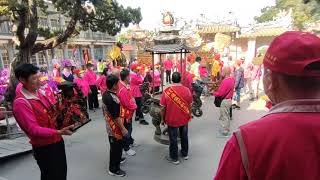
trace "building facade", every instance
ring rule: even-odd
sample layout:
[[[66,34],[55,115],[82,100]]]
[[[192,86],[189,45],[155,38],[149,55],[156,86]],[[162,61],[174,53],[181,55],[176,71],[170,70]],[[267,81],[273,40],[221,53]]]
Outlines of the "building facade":
[[[114,37],[102,32],[93,32],[89,30],[87,31],[81,31],[77,37],[71,38],[66,42],[53,49],[46,50],[35,54],[32,56],[31,63],[36,65],[41,68],[48,69],[52,69],[52,60],[57,59],[72,59],[76,64],[80,66],[85,64],[85,57],[91,61],[96,61],[100,59],[106,59],[108,50],[114,45],[116,41]],[[0,69],[7,68],[9,67],[12,60],[17,52],[13,39],[13,34],[11,31],[11,26],[10,22],[4,22],[0,24]],[[51,4],[49,4],[48,15],[42,14],[39,10],[39,27],[48,28],[53,31],[64,30],[69,23],[68,19],[60,14],[55,10]],[[42,41],[45,39],[42,37],[38,37],[37,41]]]

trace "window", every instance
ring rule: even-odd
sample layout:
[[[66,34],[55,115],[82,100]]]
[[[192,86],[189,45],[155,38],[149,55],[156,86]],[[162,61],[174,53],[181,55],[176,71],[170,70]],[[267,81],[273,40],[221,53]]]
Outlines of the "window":
[[[56,19],[52,19],[50,20],[51,22],[51,27],[54,28],[58,28],[59,26],[58,20]]]
[[[90,31],[86,31],[85,34],[85,39],[91,39],[91,35],[92,33]]]
[[[38,66],[36,58],[36,57],[35,53],[33,56],[32,54],[31,60],[31,64],[36,65],[34,66]]]
[[[45,53],[43,52],[39,52],[38,55],[39,66],[42,67],[46,67],[47,65],[45,57]]]
[[[3,64],[2,65],[3,68],[9,68],[10,62],[8,54],[8,51],[4,49],[1,50],[2,60]]]
[[[39,26],[48,27],[48,22],[47,18],[39,18]]]
[[[55,52],[55,58],[60,59],[58,58],[63,58],[63,50],[61,49],[56,49]]]
[[[94,59],[96,60],[103,59],[103,48],[95,48],[94,51]]]
[[[72,49],[68,49],[67,54],[68,57],[66,57],[72,59],[73,57],[73,50]]]
[[[6,34],[10,33],[9,26],[8,22],[4,22],[0,24],[0,34]]]

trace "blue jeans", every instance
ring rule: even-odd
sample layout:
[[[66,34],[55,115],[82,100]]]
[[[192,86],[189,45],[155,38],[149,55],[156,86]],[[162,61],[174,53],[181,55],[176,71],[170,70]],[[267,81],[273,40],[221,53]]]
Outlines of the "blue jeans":
[[[131,120],[129,124],[126,119],[124,122],[125,129],[126,128],[128,130],[128,134],[125,138],[124,136],[123,143],[124,143],[123,148],[126,152],[127,151],[130,149],[130,145],[134,143],[134,139],[132,137],[132,122]]]
[[[240,102],[240,98],[241,88],[237,88],[235,89],[236,93],[234,97],[234,101],[238,102],[239,104]]]
[[[188,125],[184,125],[186,126],[174,127],[172,127],[168,126],[168,130],[170,143],[169,148],[170,158],[174,160],[178,160],[178,140],[177,142],[178,134],[178,130],[179,130],[181,141],[181,153],[183,157],[188,156],[188,135]]]

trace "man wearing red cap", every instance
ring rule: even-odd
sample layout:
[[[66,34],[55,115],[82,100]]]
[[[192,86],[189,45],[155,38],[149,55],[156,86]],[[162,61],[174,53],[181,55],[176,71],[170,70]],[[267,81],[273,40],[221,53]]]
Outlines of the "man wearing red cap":
[[[240,128],[227,143],[220,161],[215,180],[234,180],[255,179],[260,180],[264,179],[273,180],[320,179],[320,165],[319,161],[320,143],[320,137],[319,133],[320,129],[320,38],[310,33],[296,32],[286,32],[275,39],[271,44],[265,56],[264,61],[265,71],[263,79],[264,87],[266,93],[274,105],[268,114],[257,121],[252,122],[242,126]]]

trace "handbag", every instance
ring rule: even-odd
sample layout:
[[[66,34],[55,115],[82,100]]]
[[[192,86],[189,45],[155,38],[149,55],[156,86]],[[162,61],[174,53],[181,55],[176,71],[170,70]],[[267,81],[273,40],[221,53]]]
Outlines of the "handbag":
[[[225,98],[231,91],[233,89],[230,89],[226,95],[222,97],[223,96],[219,96],[215,97],[214,103],[216,107],[220,107],[222,102]]]

